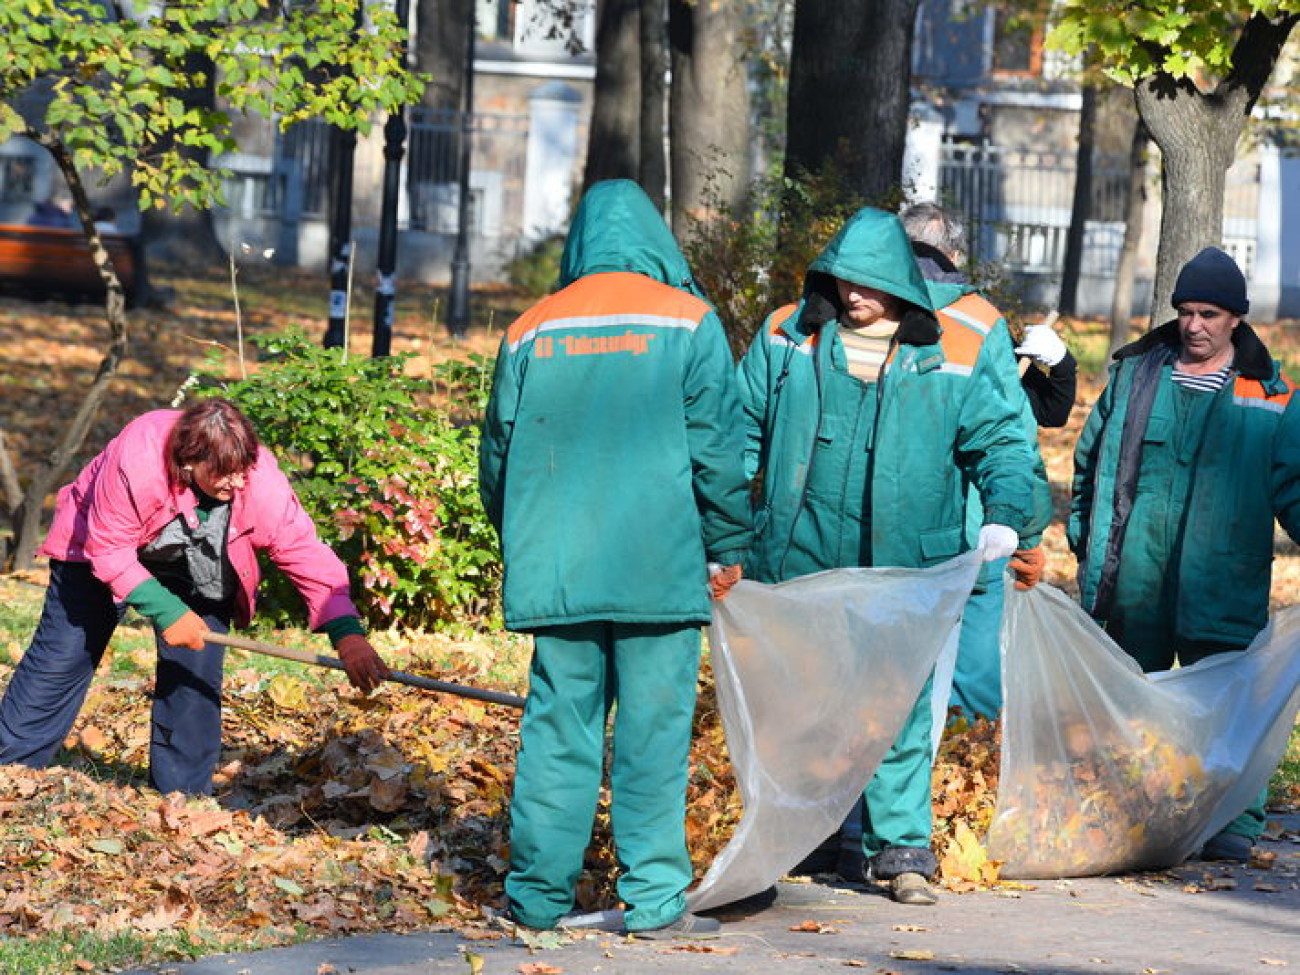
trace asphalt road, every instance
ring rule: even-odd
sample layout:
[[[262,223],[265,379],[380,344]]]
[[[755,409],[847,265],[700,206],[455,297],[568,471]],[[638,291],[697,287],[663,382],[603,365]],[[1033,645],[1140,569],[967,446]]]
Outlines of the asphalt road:
[[[487,924],[472,936],[449,932],[355,937],[138,970],[134,975],[428,975],[445,972],[488,975],[563,973],[570,975],[721,972],[806,974],[860,968],[876,974],[923,975],[944,972],[986,973],[1184,975],[1300,971],[1300,814],[1280,817],[1284,833],[1259,848],[1277,855],[1270,870],[1192,862],[1166,873],[1032,882],[1018,889],[942,895],[936,907],[901,906],[865,887],[809,882],[781,882],[774,905],[749,916],[726,916],[721,938],[697,942],[652,942],[593,932],[572,936],[546,935],[529,943]]]

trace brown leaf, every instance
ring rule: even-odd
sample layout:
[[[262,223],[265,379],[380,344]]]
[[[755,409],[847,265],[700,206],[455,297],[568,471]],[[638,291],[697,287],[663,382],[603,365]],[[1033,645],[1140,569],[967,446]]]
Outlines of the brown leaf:
[[[82,748],[95,753],[103,750],[107,744],[107,740],[103,732],[98,728],[92,725],[86,725],[79,733],[79,743]]]
[[[804,932],[822,934],[832,934],[839,933],[839,929],[831,925],[811,920],[807,920],[790,927],[789,930],[795,932]]]
[[[734,946],[724,946],[701,943],[688,943],[686,944],[674,945],[664,949],[665,952],[674,951],[697,953],[704,953],[724,955],[735,955],[739,949]]]
[[[563,968],[543,963],[523,963],[519,965],[517,970],[523,975],[560,975],[564,970]]]

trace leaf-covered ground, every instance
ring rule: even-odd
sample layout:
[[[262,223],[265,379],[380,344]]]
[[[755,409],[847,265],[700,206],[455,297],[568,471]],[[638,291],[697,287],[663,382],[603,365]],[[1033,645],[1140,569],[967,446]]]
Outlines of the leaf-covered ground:
[[[479,908],[498,901],[506,854],[506,813],[516,739],[517,711],[391,685],[365,699],[330,678],[232,654],[228,668],[223,758],[214,799],[164,797],[144,787],[152,652],[147,635],[126,627],[110,652],[122,659],[98,678],[59,765],[43,772],[0,766],[0,936],[35,936],[71,926],[108,935],[124,929],[148,938],[184,931],[192,944],[250,946],[343,932],[456,926],[471,936],[492,937]],[[176,294],[168,309],[132,312],[132,354],[74,467],[92,456],[129,417],[165,404],[210,349],[235,373],[237,321],[247,335],[297,324],[323,331],[328,295],[323,279],[246,267],[239,275],[241,306],[238,320],[225,268],[206,275],[160,277]],[[0,337],[7,362],[0,376],[0,423],[24,479],[63,430],[99,360],[105,329],[93,307],[0,299]],[[947,739],[935,770],[936,842],[946,886],[958,891],[997,883],[997,864],[988,862],[980,841],[992,814],[998,771],[998,727],[981,722]],[[375,636],[387,660],[404,670],[520,692],[524,678],[526,645],[498,634],[449,636],[395,631]],[[701,873],[728,837],[741,813],[706,670],[697,716],[688,824],[693,859]],[[493,351],[501,330],[524,301],[506,292],[475,295],[479,327],[466,342],[450,342],[439,318],[439,295],[430,289],[406,289],[399,296],[393,349],[414,352],[417,371],[447,357]],[[613,904],[614,863],[603,810],[578,892],[583,909]],[[1069,452],[1097,385],[1087,382],[1069,428],[1043,434],[1045,454],[1062,515],[1070,470]],[[27,615],[0,615],[0,652],[15,660],[30,633],[39,599],[30,586],[0,579],[0,602],[28,607]],[[1070,591],[1074,568],[1059,519],[1047,532],[1048,581]],[[1293,546],[1280,540],[1274,605],[1291,604],[1300,592],[1300,563]],[[368,354],[367,301],[354,300],[353,352]],[[1097,327],[1071,322],[1073,341],[1100,341]],[[312,639],[302,633],[258,634],[280,642]],[[1280,326],[1269,340],[1293,344]]]

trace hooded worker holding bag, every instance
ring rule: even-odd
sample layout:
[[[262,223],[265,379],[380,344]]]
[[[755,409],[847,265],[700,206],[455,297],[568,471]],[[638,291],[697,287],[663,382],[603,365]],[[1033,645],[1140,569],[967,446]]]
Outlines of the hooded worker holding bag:
[[[987,562],[1005,558],[1037,541],[1036,453],[1020,411],[1023,401],[1007,332],[937,316],[902,222],[892,213],[866,207],[854,214],[807,270],[802,301],[772,313],[758,332],[740,367],[747,440],[747,471],[761,478],[762,492],[746,575],[767,583],[834,568],[866,566],[920,567],[938,564],[970,549],[964,530],[968,484],[977,490],[985,511],[977,542]],[[867,880],[882,884],[901,903],[932,904],[937,899],[929,884],[938,866],[930,848],[931,688],[928,680],[898,736],[865,791],[862,844]]]
[[[702,625],[712,620],[710,594],[719,599],[739,577],[739,565],[751,538],[740,412],[732,357],[718,317],[695,289],[688,266],[657,209],[641,189],[628,179],[597,182],[582,198],[565,243],[559,291],[535,305],[511,325],[501,344],[481,445],[480,488],[486,509],[500,532],[504,557],[504,614],[507,628],[534,634],[534,649],[511,807],[510,869],[505,885],[511,918],[528,928],[554,928],[574,906],[575,886],[591,836],[605,760],[606,722],[614,711],[610,773],[611,825],[622,873],[617,883],[629,934],[648,938],[715,936],[719,922],[685,912],[685,894],[693,874],[685,840],[685,797]],[[710,582],[708,563],[725,567]]]

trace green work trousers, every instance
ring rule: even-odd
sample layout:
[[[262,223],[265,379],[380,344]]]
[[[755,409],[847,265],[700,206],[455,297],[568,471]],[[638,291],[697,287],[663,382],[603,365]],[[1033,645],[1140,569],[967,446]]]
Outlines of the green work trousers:
[[[522,722],[511,812],[510,871],[504,884],[514,918],[528,927],[551,928],[574,906],[575,888],[591,836],[603,773],[607,719],[613,709],[612,750],[610,761],[611,825],[621,872],[618,884],[628,930],[655,928],[675,921],[685,910],[685,891],[693,877],[685,836],[685,798],[700,649],[698,625],[596,622],[548,627],[535,633],[529,692]]]
[[[932,745],[931,740],[932,714],[931,701],[931,677],[926,683],[891,747],[864,791],[863,851],[868,861],[887,850],[915,850],[925,866],[915,872],[932,873],[934,868],[930,846],[932,829],[931,794]],[[896,871],[888,870],[883,876],[891,875]]]

